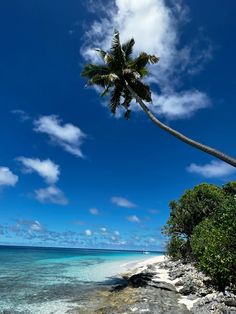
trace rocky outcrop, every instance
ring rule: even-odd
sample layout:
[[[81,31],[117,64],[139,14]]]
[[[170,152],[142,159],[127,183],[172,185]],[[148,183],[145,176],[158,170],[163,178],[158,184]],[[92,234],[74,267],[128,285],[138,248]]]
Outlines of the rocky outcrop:
[[[191,314],[236,314],[236,298],[235,294],[231,291],[226,291],[225,296],[222,292],[218,292],[212,284],[211,279],[203,273],[198,271],[192,264],[188,263],[183,263],[180,261],[175,262],[171,261],[166,261],[159,264],[159,266],[168,270],[170,279],[174,280],[174,284],[181,295],[186,296],[188,299],[197,300],[191,309]]]
[[[151,281],[154,275],[154,273],[146,272],[140,272],[142,273],[135,274],[130,277],[127,279],[128,285],[133,287],[134,288],[142,287],[146,287]]]
[[[179,261],[177,262],[168,261],[163,263],[159,266],[168,269],[170,279],[178,281],[175,282],[175,286],[180,287],[179,292],[185,296],[194,294],[199,297],[206,296],[207,294],[215,292],[215,290],[211,283],[211,279],[207,276],[201,272],[197,271],[197,269],[191,263],[184,264]]]
[[[225,296],[221,293],[214,293],[208,295],[197,302],[195,303],[192,309],[192,313],[195,314],[213,314],[211,313],[220,314],[236,314],[236,300],[235,295],[231,295]]]
[[[190,312],[185,305],[178,303],[179,295],[174,286],[165,282],[157,281],[153,281],[151,277],[149,280],[146,274],[139,273],[130,277],[128,281],[129,281],[129,285],[122,290],[122,289],[117,290],[116,292],[112,292],[108,295],[105,303],[106,305],[98,309],[95,313],[106,314],[117,313],[124,313],[128,314],[133,313],[166,314],[190,314]]]

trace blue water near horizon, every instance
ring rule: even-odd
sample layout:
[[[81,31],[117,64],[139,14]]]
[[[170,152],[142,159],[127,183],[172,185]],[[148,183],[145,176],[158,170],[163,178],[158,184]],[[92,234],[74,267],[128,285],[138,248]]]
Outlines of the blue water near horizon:
[[[144,260],[150,257],[164,254],[160,252],[152,252],[148,255],[143,255],[142,252],[132,251],[126,251],[62,248],[36,247],[0,246],[0,313],[15,314],[42,314],[52,313],[57,314],[70,313],[76,305],[76,298],[87,291],[92,289],[96,289],[100,286],[114,284],[118,277],[117,275],[127,269],[127,265],[131,265],[136,262]]]

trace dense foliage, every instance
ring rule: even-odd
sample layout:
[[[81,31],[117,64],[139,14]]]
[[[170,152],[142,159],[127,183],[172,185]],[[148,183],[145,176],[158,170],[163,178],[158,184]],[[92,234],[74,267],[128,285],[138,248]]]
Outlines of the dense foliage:
[[[216,210],[220,207],[224,198],[225,193],[222,189],[214,185],[204,183],[199,185],[198,185],[192,189],[185,192],[178,201],[174,201],[170,202],[170,207],[171,211],[170,216],[165,227],[165,233],[168,235],[176,234],[180,234],[188,238],[190,237],[193,231],[194,227],[200,223],[204,218],[212,214]]]
[[[171,214],[163,231],[170,238],[167,247],[167,254],[173,259],[190,259],[197,263],[198,268],[208,274],[219,289],[224,290],[226,286],[236,282],[236,187],[236,182],[229,182],[221,188],[214,185],[205,184],[201,184],[195,187],[191,190],[187,190],[181,198],[177,201],[172,201],[170,204]]]
[[[175,235],[173,235],[170,239],[167,244],[167,249],[168,253],[174,261],[178,260],[182,258],[187,258],[187,242],[185,239]]]

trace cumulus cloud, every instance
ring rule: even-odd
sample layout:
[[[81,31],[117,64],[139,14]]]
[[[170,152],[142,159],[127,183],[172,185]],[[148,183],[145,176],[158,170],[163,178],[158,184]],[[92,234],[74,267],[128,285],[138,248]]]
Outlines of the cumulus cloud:
[[[126,217],[128,221],[135,223],[141,223],[141,221],[136,215],[132,215],[127,217]]]
[[[54,186],[50,186],[46,188],[36,189],[35,192],[35,197],[39,202],[44,203],[52,203],[61,205],[65,205],[68,204],[68,201],[63,192],[58,188]]]
[[[93,208],[89,209],[89,212],[93,215],[99,215],[100,214],[98,209],[96,208]]]
[[[120,236],[120,232],[118,231],[114,231],[114,235],[116,236]]]
[[[111,198],[111,202],[120,207],[133,208],[137,207],[137,205],[125,198],[116,196],[114,196]]]
[[[228,177],[236,173],[236,169],[232,166],[221,161],[214,161],[214,160],[209,163],[204,165],[198,165],[194,163],[191,164],[187,169],[188,172],[192,173],[197,174],[206,178],[223,178]]]
[[[16,159],[21,162],[24,167],[23,171],[27,173],[30,173],[35,172],[40,176],[49,184],[53,184],[57,182],[59,178],[60,173],[59,166],[49,159],[43,160],[41,160],[37,158],[32,158],[20,157]]]
[[[84,157],[84,156],[81,150],[81,146],[83,142],[86,137],[85,133],[82,132],[80,128],[70,123],[63,124],[59,117],[55,115],[51,115],[47,116],[43,116],[38,119],[34,121],[34,130],[37,132],[44,133],[48,135],[53,143],[55,143],[60,146],[66,151],[78,157]]]
[[[13,173],[8,167],[0,167],[0,187],[3,186],[15,186],[18,181],[18,176]]]
[[[86,236],[91,236],[92,235],[92,231],[90,229],[86,229],[84,233],[85,233]]]
[[[148,82],[153,84],[153,89],[157,90],[156,86],[158,85],[158,93],[156,92],[157,97],[153,97],[153,103],[148,106],[155,112],[171,119],[185,118],[190,116],[200,109],[207,107],[210,102],[206,94],[197,90],[183,90],[179,92],[183,78],[186,74],[190,75],[198,73],[212,56],[212,50],[208,39],[207,41],[202,33],[198,34],[197,38],[187,45],[180,47],[181,39],[182,27],[188,20],[188,9],[181,0],[173,1],[171,5],[167,5],[167,1],[161,0],[147,0],[143,1],[129,0],[115,0],[109,3],[101,2],[100,5],[101,17],[94,21],[85,33],[85,43],[81,51],[85,59],[92,62],[97,62],[99,58],[93,48],[96,47],[101,47],[106,50],[109,50],[114,28],[120,31],[122,42],[127,40],[133,37],[136,42],[133,53],[137,54],[142,51],[159,56],[161,61],[156,65],[150,66],[150,74]],[[137,105],[133,103],[134,110],[140,110]],[[90,1],[90,6],[96,6],[95,1]]]
[[[153,101],[149,106],[155,114],[160,114],[172,120],[182,118],[187,118],[192,116],[197,110],[209,107],[210,103],[209,98],[203,93],[196,90],[192,90],[190,91],[186,91],[178,93],[174,93],[172,92],[168,94],[160,95],[153,93],[152,97]]]

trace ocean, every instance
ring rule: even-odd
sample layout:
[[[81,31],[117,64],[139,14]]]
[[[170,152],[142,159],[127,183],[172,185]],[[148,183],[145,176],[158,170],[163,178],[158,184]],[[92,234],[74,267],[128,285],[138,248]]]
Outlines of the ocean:
[[[142,252],[81,249],[57,248],[25,247],[7,246],[0,246],[0,314],[51,314],[76,313],[75,309],[79,301],[77,300],[83,300],[83,296],[95,289],[114,284],[119,280],[118,274],[123,272],[134,263],[163,253],[152,253],[143,256]]]

